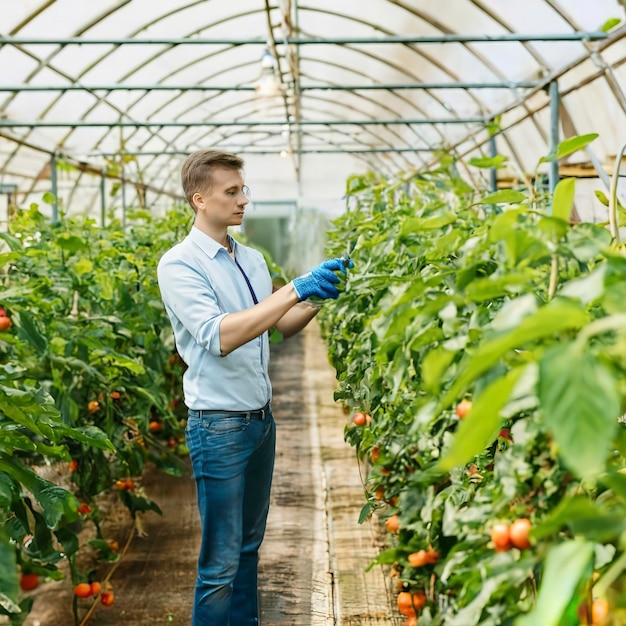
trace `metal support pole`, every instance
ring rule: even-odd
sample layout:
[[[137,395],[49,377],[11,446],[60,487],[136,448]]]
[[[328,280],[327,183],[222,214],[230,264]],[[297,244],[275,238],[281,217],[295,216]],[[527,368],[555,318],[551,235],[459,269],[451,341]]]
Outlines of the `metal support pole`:
[[[52,153],[50,160],[50,170],[51,188],[51,192],[53,196],[52,211],[52,223],[56,224],[58,221],[58,196],[57,157],[56,153]]]
[[[550,153],[555,155],[559,142],[559,124],[560,120],[559,111],[559,96],[558,81],[552,81],[549,86],[550,106]],[[550,215],[552,211],[552,197],[559,180],[559,166],[557,158],[549,162],[549,183],[550,201],[548,211]]]
[[[110,122],[94,121],[48,121],[44,120],[34,121],[5,120],[0,120],[0,128],[41,128],[45,127],[64,128],[72,128],[95,127],[104,128],[127,127],[131,128],[202,127],[209,128],[218,127],[249,126],[253,127],[262,126],[286,126],[287,122],[283,120],[229,120],[217,121],[213,120],[181,122],[171,121],[114,121]],[[422,125],[445,124],[484,124],[486,120],[482,117],[460,118],[428,118],[406,119],[401,118],[383,119],[338,120],[334,119],[324,120],[302,120],[292,123],[293,127],[302,126],[330,126],[345,125],[360,126],[375,125],[379,126],[390,125]]]
[[[594,41],[608,38],[608,33],[599,31],[576,31],[568,33],[522,34],[517,33],[464,35],[456,34],[425,36],[351,37],[353,38],[287,38],[283,43],[290,45],[324,45],[330,44],[341,45],[364,44],[423,44],[497,42],[566,41]],[[230,45],[234,46],[249,45],[267,45],[267,39],[209,39],[197,37],[183,38],[84,38],[80,37],[58,38],[41,38],[1,36],[0,44],[23,45],[57,45],[61,46],[72,45],[161,45],[165,46],[186,45]]]
[[[210,92],[245,91],[249,92],[256,91],[256,85],[187,85],[165,84],[97,84],[91,85],[85,84],[70,83],[58,85],[0,85],[0,92],[53,92],[76,91],[176,91],[187,92],[191,91]],[[362,84],[318,84],[300,85],[299,90],[304,91],[352,91],[375,90],[427,90],[450,89],[501,89],[532,88],[542,85],[541,81],[464,82],[448,82],[412,82],[389,84],[380,83]]]
[[[100,211],[100,217],[101,227],[105,227],[106,217],[106,171],[103,167],[101,171],[100,186],[100,198],[101,202]]]
[[[490,186],[493,193],[497,190],[497,168],[491,167],[489,172]],[[495,135],[491,135],[489,139],[490,158],[495,158],[497,155],[497,150],[496,139]]]
[[[389,147],[371,148],[334,148],[324,149],[304,148],[298,151],[302,154],[366,154],[389,153],[432,153],[438,151],[440,147],[401,147],[387,146]],[[168,150],[160,151],[124,150],[120,152],[95,151],[89,153],[85,156],[92,157],[121,156],[129,155],[136,156],[188,156],[192,150]],[[223,150],[240,154],[255,155],[282,154],[284,147],[269,148],[249,149],[248,145],[231,145],[229,146],[218,146]]]
[[[122,211],[122,228],[125,229],[126,225],[126,212],[127,208],[126,203],[126,190],[124,169],[122,164],[121,171],[121,189]]]

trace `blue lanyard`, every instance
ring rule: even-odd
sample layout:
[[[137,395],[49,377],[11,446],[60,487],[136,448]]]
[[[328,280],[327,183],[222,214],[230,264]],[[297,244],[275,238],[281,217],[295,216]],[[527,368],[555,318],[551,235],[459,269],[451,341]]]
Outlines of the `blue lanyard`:
[[[253,301],[255,305],[258,304],[258,300],[256,296],[252,286],[246,274],[241,266],[235,258],[235,262],[240,271],[244,278],[251,294]]]

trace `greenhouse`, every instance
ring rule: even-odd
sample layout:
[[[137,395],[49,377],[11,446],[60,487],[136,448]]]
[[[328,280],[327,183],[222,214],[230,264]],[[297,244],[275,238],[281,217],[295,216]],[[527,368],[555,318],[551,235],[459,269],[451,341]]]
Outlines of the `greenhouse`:
[[[30,626],[147,625],[238,626],[541,626],[626,625],[626,57],[625,0],[341,0],[186,0],[0,0],[0,624]]]

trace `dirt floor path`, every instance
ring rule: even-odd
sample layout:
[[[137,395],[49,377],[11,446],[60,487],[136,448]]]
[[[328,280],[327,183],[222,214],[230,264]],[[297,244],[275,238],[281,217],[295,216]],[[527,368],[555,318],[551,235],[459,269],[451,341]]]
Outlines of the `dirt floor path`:
[[[272,501],[266,536],[262,549],[260,579],[262,622],[263,626],[350,626],[395,625],[403,623],[394,618],[394,600],[389,588],[390,580],[379,566],[366,573],[365,569],[380,549],[381,532],[376,522],[357,525],[360,509],[364,503],[362,484],[353,449],[343,441],[343,428],[347,418],[333,399],[335,378],[315,322],[297,337],[273,346],[271,373],[274,390],[273,408],[278,426],[277,456]],[[90,626],[188,626],[190,622],[196,558],[199,545],[199,525],[192,477],[174,478],[153,470],[145,475],[145,492],[163,508],[163,517],[150,513],[145,516],[145,537],[133,536],[125,555],[110,577],[117,598],[113,606],[106,608],[98,604],[86,623]],[[37,590],[34,609],[24,626],[74,626],[69,585],[51,582]],[[123,546],[132,532],[127,519],[113,515],[106,522],[106,535],[117,538]],[[91,605],[83,604],[81,614]]]

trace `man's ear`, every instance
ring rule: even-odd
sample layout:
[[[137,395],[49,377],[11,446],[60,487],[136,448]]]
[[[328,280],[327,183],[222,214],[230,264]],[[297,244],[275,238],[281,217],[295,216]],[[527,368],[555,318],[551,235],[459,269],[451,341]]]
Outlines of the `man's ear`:
[[[200,210],[204,210],[205,206],[204,198],[203,197],[200,193],[196,192],[197,193],[194,193],[191,199],[193,207],[197,210],[196,211]]]

